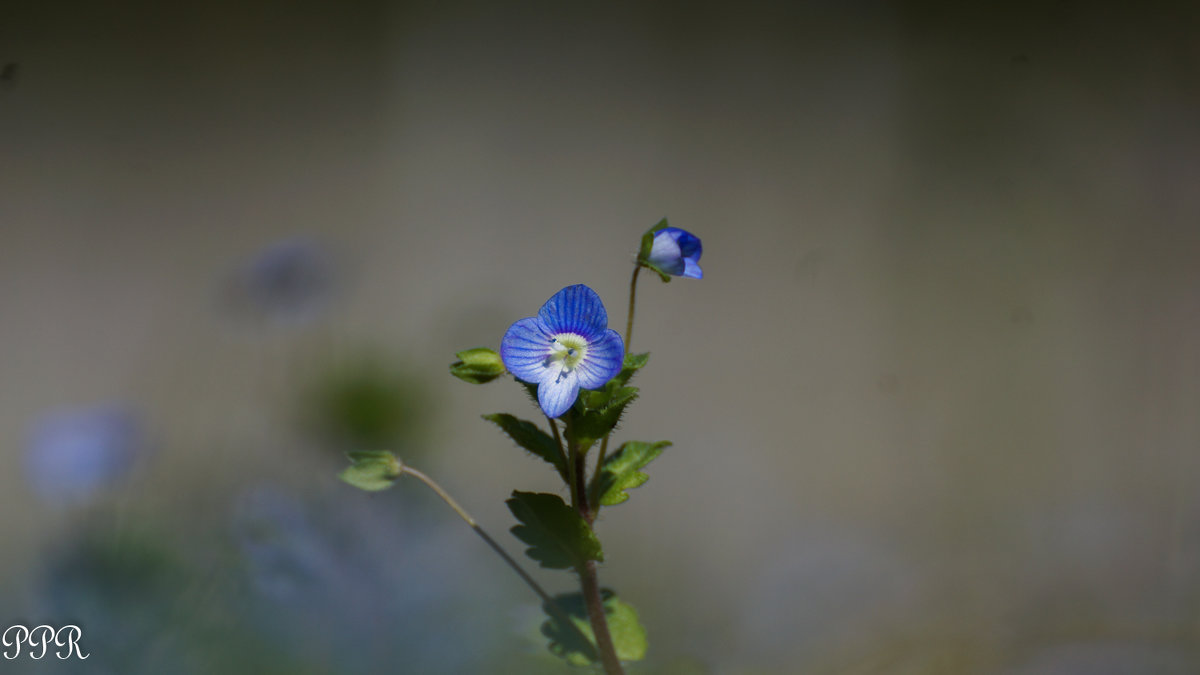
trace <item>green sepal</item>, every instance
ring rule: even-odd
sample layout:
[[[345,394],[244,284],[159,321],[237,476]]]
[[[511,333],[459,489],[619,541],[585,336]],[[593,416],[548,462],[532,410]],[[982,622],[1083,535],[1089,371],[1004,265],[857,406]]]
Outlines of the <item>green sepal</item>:
[[[671,282],[671,275],[664,271],[656,265],[650,262],[644,262],[640,265],[654,272],[658,275],[662,282],[667,283]]]
[[[348,453],[348,457],[353,464],[339,473],[338,477],[345,482],[360,489],[367,491],[380,491],[391,487],[403,472],[403,466],[401,462],[393,453],[386,451],[357,451]]]
[[[669,227],[667,219],[665,217],[650,228],[642,235],[637,259],[639,264],[645,264],[650,256],[653,245],[654,237],[655,233],[665,228]]]
[[[505,373],[506,369],[499,354],[494,350],[487,348],[474,348],[456,353],[459,360],[449,365],[450,373],[460,379],[473,384],[482,384],[495,379]]]
[[[541,632],[550,639],[549,650],[572,665],[585,666],[595,663],[598,659],[593,632],[582,593],[568,593],[555,596],[553,601],[570,619],[575,627],[566,626],[544,605],[544,609],[549,617],[542,625]],[[618,658],[622,661],[638,661],[645,657],[648,647],[646,632],[640,623],[636,609],[618,598],[611,589],[601,589],[601,596],[608,626]]]
[[[640,471],[673,443],[666,441],[650,443],[636,441],[627,441],[614,453],[606,458],[593,484],[592,497],[599,495],[599,503],[604,506],[610,506],[622,503],[630,498],[626,490],[638,487],[648,480],[650,476]]]
[[[514,442],[552,465],[565,482],[568,480],[567,468],[558,443],[550,436],[533,423],[519,419],[512,415],[504,413],[483,415],[483,418],[499,426]]]
[[[667,273],[652,263],[649,258],[653,245],[654,237],[655,233],[668,227],[667,219],[665,217],[644,233],[641,239],[637,260],[637,264],[653,271],[657,273],[663,282],[670,282],[672,276]]]
[[[552,494],[515,491],[505,504],[521,524],[511,528],[511,532],[519,539],[530,546],[526,551],[527,555],[545,568],[556,569],[567,569],[581,566],[588,561],[604,561],[600,543],[593,530],[577,511],[565,503],[561,497]]]

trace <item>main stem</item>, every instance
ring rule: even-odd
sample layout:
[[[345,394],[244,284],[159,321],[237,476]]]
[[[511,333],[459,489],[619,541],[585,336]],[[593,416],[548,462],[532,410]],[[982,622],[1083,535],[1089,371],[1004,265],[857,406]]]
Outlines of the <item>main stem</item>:
[[[606,675],[624,675],[609,629],[600,592],[595,561],[589,560],[575,568],[580,578],[581,590],[595,639],[597,651]],[[568,417],[567,444],[568,461],[576,468],[571,474],[576,483],[571,486],[573,506],[583,519],[589,524],[593,522],[593,517],[589,509],[586,485],[586,456],[579,451],[578,444],[573,440]]]
[[[580,577],[581,586],[590,622],[596,637],[597,646],[601,662],[607,675],[624,675],[624,671],[617,654],[609,631],[599,587],[595,561],[589,560],[582,567],[577,569]]]

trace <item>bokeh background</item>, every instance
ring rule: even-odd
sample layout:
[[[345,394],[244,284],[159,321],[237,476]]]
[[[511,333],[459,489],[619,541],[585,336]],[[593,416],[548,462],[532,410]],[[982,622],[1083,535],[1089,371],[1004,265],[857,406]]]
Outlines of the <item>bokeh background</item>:
[[[454,515],[414,481],[372,496],[336,481],[346,449],[389,448],[437,478],[515,553],[503,500],[512,489],[555,490],[553,476],[478,417],[489,412],[536,413],[511,381],[473,388],[446,375],[455,350],[497,345],[505,329],[567,283],[591,284],[619,323],[638,235],[663,216],[703,238],[705,280],[643,281],[633,348],[654,353],[621,437],[676,442],[649,470],[651,481],[597,522],[608,555],[600,579],[638,607],[652,643],[641,673],[997,673],[1001,674],[1200,673],[1200,10],[1195,3],[1010,2],[990,9],[963,3],[571,3],[95,2],[0,3],[0,533],[0,624],[79,623],[88,662],[5,661],[5,672],[561,673],[538,640],[535,599]],[[553,591],[571,588],[567,574],[536,573]]]

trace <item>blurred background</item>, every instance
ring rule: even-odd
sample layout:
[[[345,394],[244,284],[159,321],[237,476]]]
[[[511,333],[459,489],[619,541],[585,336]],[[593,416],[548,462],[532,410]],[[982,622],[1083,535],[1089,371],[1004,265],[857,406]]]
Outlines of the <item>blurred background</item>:
[[[991,10],[941,2],[635,3],[588,7],[557,3],[94,2],[0,3],[0,552],[0,626],[78,623],[88,662],[6,661],[5,672],[562,673],[539,639],[536,599],[455,516],[415,481],[369,496],[335,480],[347,449],[390,449],[439,480],[512,552],[519,551],[503,501],[512,489],[556,490],[554,475],[478,417],[499,410],[537,418],[522,390],[506,380],[475,388],[446,374],[455,350],[497,345],[508,325],[572,282],[595,287],[619,324],[638,236],[663,217],[703,238],[705,280],[642,281],[633,349],[654,354],[619,437],[676,443],[649,468],[650,482],[596,523],[607,550],[600,580],[639,608],[652,648],[639,673],[999,673],[1003,674],[1200,673],[1200,10],[1195,3],[1012,2]],[[570,590],[571,576],[537,571],[551,591]]]

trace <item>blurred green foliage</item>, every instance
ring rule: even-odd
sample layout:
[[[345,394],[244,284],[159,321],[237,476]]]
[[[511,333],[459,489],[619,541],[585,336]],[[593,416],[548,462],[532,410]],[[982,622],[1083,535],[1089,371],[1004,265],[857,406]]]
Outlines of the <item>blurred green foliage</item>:
[[[317,379],[305,394],[303,408],[305,425],[339,453],[360,450],[402,449],[405,458],[419,454],[431,406],[428,400],[428,388],[401,368],[382,359],[371,357],[359,357],[348,364],[328,371]]]

